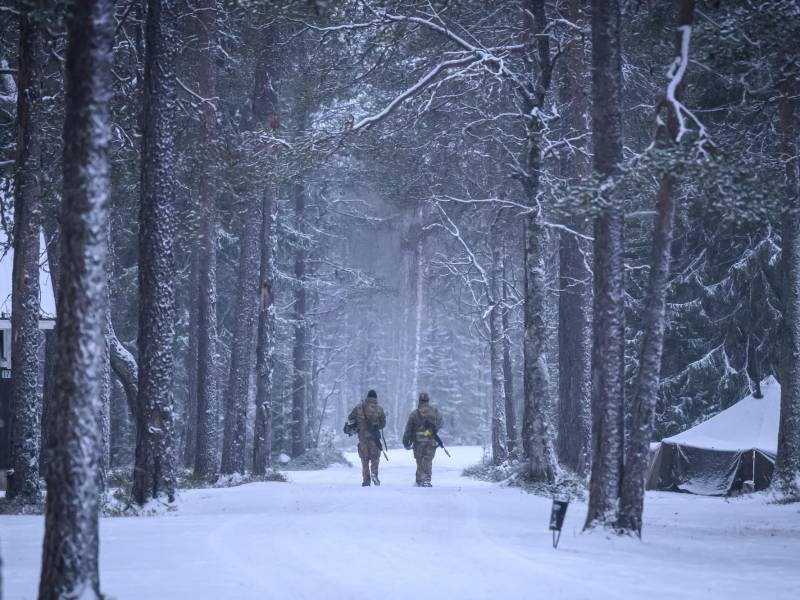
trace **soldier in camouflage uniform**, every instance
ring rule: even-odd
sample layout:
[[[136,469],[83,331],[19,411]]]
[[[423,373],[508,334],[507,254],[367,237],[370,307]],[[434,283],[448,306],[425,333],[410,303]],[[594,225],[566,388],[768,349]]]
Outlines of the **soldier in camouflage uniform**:
[[[377,402],[377,393],[373,390],[369,390],[366,399],[352,409],[348,419],[348,423],[355,423],[358,434],[358,453],[362,463],[362,486],[368,486],[372,483],[380,486],[380,481],[378,476],[381,447],[380,438],[380,430],[384,428],[386,423],[386,418],[384,410]]]
[[[430,405],[428,393],[422,392],[419,397],[418,406],[409,416],[403,437],[403,444],[406,449],[413,449],[417,465],[416,476],[416,485],[422,487],[431,487],[432,463],[436,452],[437,446],[434,436],[442,426],[442,417],[436,408]]]

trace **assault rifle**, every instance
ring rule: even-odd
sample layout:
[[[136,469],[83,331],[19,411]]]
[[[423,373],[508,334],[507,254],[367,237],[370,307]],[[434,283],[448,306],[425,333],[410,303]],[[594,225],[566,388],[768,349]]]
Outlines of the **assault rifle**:
[[[439,435],[436,427],[435,427],[427,421],[425,421],[424,425],[426,429],[431,429],[433,440],[437,443],[437,447],[441,448],[450,459],[451,455],[445,447]]]
[[[381,429],[376,425],[371,427],[373,436],[375,439],[379,449],[383,454],[386,460],[389,461],[388,456],[386,452],[386,447],[385,438]],[[383,436],[383,444],[381,440]]]

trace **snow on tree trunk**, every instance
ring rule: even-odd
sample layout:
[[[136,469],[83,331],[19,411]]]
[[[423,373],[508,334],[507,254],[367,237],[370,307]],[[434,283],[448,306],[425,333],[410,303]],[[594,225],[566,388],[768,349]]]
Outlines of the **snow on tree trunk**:
[[[649,280],[642,318],[643,328],[639,358],[639,365],[634,386],[631,427],[627,442],[617,521],[617,530],[641,536],[645,484],[649,462],[649,445],[651,440],[661,365],[665,324],[665,307],[677,200],[675,191],[676,179],[672,173],[666,173],[661,178],[657,197]],[[679,4],[676,56],[673,66],[674,76],[670,79],[668,94],[680,102],[683,86],[683,76],[687,66],[689,38],[693,20],[694,0],[681,0]],[[677,117],[672,102],[664,101],[659,109],[667,117],[659,119],[656,131],[656,145],[661,148],[667,148],[677,143],[679,132]]]
[[[785,321],[781,370],[781,405],[777,455],[772,486],[778,497],[800,499],[800,159],[798,153],[795,105],[800,88],[794,75],[787,74],[780,85],[779,125],[782,139],[781,158],[786,166],[786,188],[781,218],[783,298],[783,317]]]
[[[508,458],[508,453],[505,424],[506,416],[506,397],[505,382],[503,370],[503,349],[502,338],[504,334],[501,311],[505,308],[499,303],[502,274],[501,269],[500,250],[498,226],[496,222],[492,224],[491,241],[492,266],[490,284],[487,295],[488,304],[490,366],[492,398],[491,434],[492,446],[492,464],[499,465]]]
[[[590,253],[578,237],[571,233],[562,232],[559,238],[558,357],[559,387],[557,451],[560,464],[581,475],[585,475],[588,470],[590,435],[589,398],[590,394],[589,365],[590,361],[589,334],[590,328],[591,273],[588,267]],[[587,69],[583,36],[579,33],[570,39],[564,54],[565,65],[560,94],[563,106],[562,130],[565,138],[574,139],[575,151],[562,157],[561,174],[573,181],[590,175],[591,167],[584,140],[588,131],[588,90],[586,85]],[[584,25],[582,0],[570,0],[567,7],[570,22]],[[569,226],[580,233],[584,227],[582,220],[573,219]]]
[[[198,245],[192,257],[190,269],[190,292],[187,299],[189,303],[188,334],[188,346],[184,361],[186,371],[187,387],[185,395],[184,418],[184,425],[180,451],[183,465],[187,467],[193,466],[196,446],[197,405],[198,345],[198,310],[200,289],[198,284],[199,278],[199,256],[201,251]]]
[[[530,2],[530,8],[526,12],[529,52],[536,53],[539,65],[539,73],[531,75],[537,79],[535,88],[526,90],[527,140],[524,157],[525,173],[523,184],[526,202],[532,211],[524,217],[524,242],[523,379],[523,447],[529,462],[529,475],[532,480],[550,482],[555,481],[556,463],[548,414],[550,387],[546,353],[550,329],[546,321],[547,287],[546,256],[549,238],[539,197],[542,162],[540,140],[542,123],[538,115],[551,80],[550,46],[544,2],[536,0]]]
[[[45,343],[42,394],[42,402],[40,456],[39,462],[40,478],[45,477],[48,460],[46,450],[48,446],[47,438],[49,434],[50,415],[55,391],[54,383],[55,375],[55,362],[57,354],[57,340],[54,329],[45,333]],[[49,211],[43,215],[43,226],[47,248],[47,258],[54,295],[56,298],[58,294],[57,286],[59,278],[59,272],[58,268],[59,260],[58,254],[60,230],[56,214],[48,214],[56,211]]]
[[[413,258],[414,264],[413,278],[414,282],[414,320],[413,351],[411,367],[411,396],[409,400],[411,411],[416,407],[417,399],[419,392],[419,374],[421,363],[422,341],[422,327],[425,303],[425,271],[424,248],[424,236],[422,231],[423,211],[421,203],[416,210],[416,222],[413,230],[417,236]]]
[[[274,369],[276,315],[273,296],[274,282],[274,268],[276,249],[275,220],[271,190],[265,190],[263,199],[260,244],[260,285],[256,361],[257,388],[256,393],[253,456],[253,475],[264,475],[269,464],[272,445],[272,388]]]
[[[174,0],[148,0],[145,33],[146,54],[145,59],[143,129],[141,159],[141,195],[139,233],[139,286],[140,294],[138,342],[139,364],[137,434],[133,480],[133,497],[139,505],[164,493],[170,502],[174,500],[176,486],[175,467],[174,407],[172,394],[175,299],[175,266],[173,247],[176,227],[174,211],[174,160],[173,117],[176,111],[173,93],[175,51],[177,46],[175,31],[178,7]]]
[[[67,43],[65,63],[65,96],[62,237],[57,329],[56,383],[50,439],[44,543],[39,595],[40,600],[62,600],[66,598],[100,598],[98,566],[98,518],[100,491],[98,474],[102,460],[101,406],[107,302],[106,273],[109,191],[110,185],[107,149],[110,138],[108,102],[110,97],[111,51],[114,27],[113,4],[110,0],[88,0],[71,4],[67,16]]]
[[[216,372],[217,335],[216,232],[215,173],[213,147],[217,137],[217,113],[214,101],[206,101],[201,106],[202,135],[201,161],[199,187],[199,210],[200,214],[198,248],[197,329],[197,347],[194,443],[194,475],[199,478],[206,477],[216,469],[217,429],[213,410],[217,403],[218,386]],[[216,0],[204,0],[199,11],[198,41],[201,53],[199,76],[199,93],[204,98],[216,98],[216,82],[214,66],[214,49],[216,45]]]
[[[546,318],[547,287],[545,258],[548,242],[548,234],[541,215],[534,214],[525,218],[524,336],[523,340],[524,372],[525,430],[523,434],[527,444],[527,454],[529,461],[529,475],[533,480],[551,482],[555,480],[556,467],[552,436],[548,420],[550,387],[546,352],[548,337],[548,329]]]
[[[106,335],[110,356],[110,366],[124,390],[131,419],[136,420],[138,397],[138,366],[135,358],[122,344],[117,337],[109,315],[106,321]]]
[[[506,266],[507,259],[504,253],[502,264],[503,279],[502,286],[502,296],[503,308],[501,322],[502,326],[502,336],[503,356],[502,363],[505,397],[505,415],[506,425],[507,447],[509,454],[515,452],[517,444],[516,407],[515,408],[513,367],[511,357],[511,346],[508,301],[508,288]]]
[[[221,474],[245,473],[245,461],[246,423],[250,379],[253,365],[254,334],[255,322],[258,309],[258,244],[259,240],[258,231],[261,220],[258,207],[249,206],[243,212],[242,232],[240,239],[240,249],[238,283],[234,329],[231,344],[231,355],[229,379],[224,402],[224,424],[221,465],[220,470]]]
[[[292,409],[291,414],[291,457],[297,457],[304,453],[307,446],[307,409],[306,402],[309,379],[308,340],[308,325],[306,321],[307,298],[306,281],[306,241],[302,235],[304,228],[305,197],[306,193],[304,182],[299,176],[292,184],[294,203],[296,228],[299,236],[295,250],[294,263],[295,288],[294,293],[294,327]]]
[[[8,475],[7,497],[22,502],[36,502],[39,498],[40,413],[41,409],[38,389],[39,371],[39,350],[42,340],[38,325],[40,315],[39,244],[41,213],[39,176],[40,132],[39,114],[42,49],[41,33],[32,9],[23,9],[20,15],[19,48],[19,70],[17,88],[17,150],[15,173],[11,333],[11,371],[10,467]]]
[[[615,520],[621,473],[622,443],[622,418],[624,402],[623,368],[624,364],[623,218],[622,209],[614,198],[603,198],[609,204],[596,219],[594,229],[594,267],[593,334],[591,373],[592,387],[592,456],[588,510],[585,528],[613,524]],[[593,79],[592,100],[594,168],[601,176],[614,177],[622,158],[622,86],[619,0],[592,0],[592,71]]]

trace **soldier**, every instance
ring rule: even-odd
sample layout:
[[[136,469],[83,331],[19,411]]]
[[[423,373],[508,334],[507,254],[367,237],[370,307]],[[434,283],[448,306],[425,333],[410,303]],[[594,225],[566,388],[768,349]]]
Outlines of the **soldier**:
[[[384,409],[378,404],[377,393],[373,390],[369,390],[366,399],[352,409],[347,422],[354,425],[358,433],[358,453],[362,463],[362,486],[370,486],[371,482],[377,486],[381,484],[378,476],[381,447],[380,438],[380,430],[385,427],[386,419]]]
[[[409,416],[403,437],[404,448],[409,449],[413,447],[414,455],[417,464],[416,477],[416,485],[422,487],[431,487],[432,462],[436,452],[437,446],[434,436],[442,426],[442,418],[438,410],[430,405],[428,393],[422,392],[419,396],[418,407]]]

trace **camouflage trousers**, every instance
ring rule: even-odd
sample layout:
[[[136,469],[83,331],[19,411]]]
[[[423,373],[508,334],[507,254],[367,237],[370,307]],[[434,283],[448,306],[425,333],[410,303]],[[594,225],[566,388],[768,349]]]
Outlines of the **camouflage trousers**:
[[[437,447],[434,443],[424,442],[416,442],[413,451],[417,466],[416,473],[416,484],[430,483],[432,474],[432,464],[436,451]]]
[[[370,439],[366,441],[358,443],[358,454],[361,460],[362,466],[362,478],[363,482],[370,482],[370,474],[378,476],[380,457],[380,449],[375,441]]]

